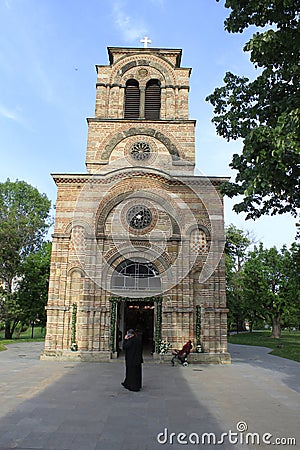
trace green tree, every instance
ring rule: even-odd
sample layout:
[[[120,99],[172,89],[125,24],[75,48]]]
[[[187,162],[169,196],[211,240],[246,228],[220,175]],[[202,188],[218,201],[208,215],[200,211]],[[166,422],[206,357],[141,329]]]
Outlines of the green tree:
[[[243,298],[247,309],[247,313],[253,320],[259,317],[263,319],[272,326],[272,337],[279,338],[281,334],[281,323],[299,308],[299,276],[295,269],[295,262],[293,254],[293,246],[290,251],[284,246],[280,252],[274,247],[268,249],[264,249],[262,243],[260,246],[254,248],[254,251],[249,253],[249,256],[243,267]]]
[[[269,318],[263,305],[270,302],[270,289],[266,268],[257,248],[255,248],[254,251],[250,252],[247,260],[244,265],[241,282],[242,288],[242,294],[244,306],[244,313],[252,327],[258,319],[262,319],[265,322],[270,323]]]
[[[264,28],[262,32],[256,32],[245,45],[243,50],[250,53],[250,59],[259,71],[258,77],[251,81],[246,77],[227,72],[224,79],[225,85],[217,89],[205,99],[213,105],[215,115],[213,119],[218,134],[228,140],[243,139],[243,149],[240,155],[234,154],[230,166],[237,171],[235,182],[228,182],[223,185],[222,192],[231,198],[237,195],[242,195],[242,201],[233,207],[236,212],[247,212],[246,218],[256,219],[264,214],[280,214],[288,212],[296,216],[300,201],[299,191],[300,169],[300,48],[299,22],[300,2],[295,0],[225,0],[225,7],[232,9],[225,23],[225,30],[234,33],[242,32],[251,25]]]
[[[225,253],[231,257],[234,263],[235,270],[240,272],[243,263],[246,258],[247,254],[247,250],[253,242],[253,240],[249,232],[239,229],[232,224],[225,228],[225,236],[226,240],[225,245]]]
[[[32,325],[32,338],[35,323],[38,322],[41,326],[45,326],[46,322],[46,316],[45,307],[47,302],[50,270],[51,246],[51,242],[44,242],[39,250],[28,255],[22,265],[22,278],[19,284],[17,292],[17,300],[21,313],[21,319],[23,324],[28,323]]]
[[[5,338],[11,338],[14,330],[19,320],[19,309],[14,288],[14,284],[22,275],[22,264],[29,253],[35,251],[40,248],[46,233],[51,223],[50,218],[50,209],[51,203],[45,194],[40,194],[38,190],[30,185],[23,181],[18,181],[12,182],[8,179],[5,183],[0,183],[0,218],[1,222],[0,229],[0,279],[4,285],[0,314],[0,318],[5,324]]]
[[[291,300],[291,307],[285,311],[282,317],[282,325],[285,327],[294,327],[300,330],[300,246],[297,242],[293,243],[287,256],[286,267],[286,271],[293,275],[289,277],[290,282],[288,288],[290,294]]]
[[[229,309],[228,320],[229,329],[235,327],[238,332],[244,329],[245,310],[242,293],[242,281],[241,277],[242,273],[242,265],[247,255],[247,250],[251,244],[251,240],[248,232],[246,232],[237,228],[232,224],[226,227],[225,234],[226,238],[225,247],[226,279],[226,290],[227,304]]]

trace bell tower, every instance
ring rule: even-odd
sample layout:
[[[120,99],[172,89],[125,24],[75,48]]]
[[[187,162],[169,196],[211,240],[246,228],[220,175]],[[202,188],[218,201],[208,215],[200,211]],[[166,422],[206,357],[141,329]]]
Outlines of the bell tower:
[[[47,315],[47,333],[43,358],[108,361],[120,354],[120,339],[128,328],[136,328],[145,349],[156,358],[164,343],[178,349],[189,339],[193,341],[193,352],[190,356],[190,361],[227,363],[231,361],[227,349],[227,314],[225,292],[224,236],[223,203],[218,187],[226,178],[195,176],[195,120],[189,119],[189,80],[192,69],[181,67],[182,49],[148,48],[149,38],[143,38],[144,48],[108,47],[109,65],[97,65],[95,116],[87,119],[88,131],[85,174],[54,174],[53,178],[58,187]]]
[[[110,66],[96,66],[97,74],[95,118],[88,118],[88,143],[86,159],[88,173],[97,173],[107,171],[111,162],[119,158],[136,156],[130,159],[133,166],[142,161],[152,164],[155,155],[159,156],[156,160],[156,165],[160,167],[168,161],[170,165],[168,171],[172,172],[180,166],[180,170],[190,173],[193,169],[195,160],[194,133],[195,121],[188,118],[188,102],[190,69],[180,67],[182,51],[177,49],[131,48],[109,48],[108,50]],[[130,141],[136,145],[135,150],[125,145]]]

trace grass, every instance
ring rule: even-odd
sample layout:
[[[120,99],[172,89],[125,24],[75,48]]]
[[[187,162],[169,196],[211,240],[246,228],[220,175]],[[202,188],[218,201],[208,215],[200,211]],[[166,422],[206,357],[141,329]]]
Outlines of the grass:
[[[39,342],[44,341],[45,337],[45,328],[43,329],[40,327],[35,327],[34,330],[34,336],[32,340],[31,335],[32,331],[30,326],[26,331],[22,332],[18,338],[14,338],[9,340],[5,339],[4,338],[4,332],[2,329],[0,332],[0,351],[6,350],[6,345],[9,344],[17,342]]]
[[[240,344],[267,347],[273,349],[270,353],[274,355],[300,362],[300,332],[291,332],[283,331],[280,339],[274,339],[270,337],[270,331],[258,331],[260,332],[244,333],[240,333],[228,336],[228,342],[235,344]],[[31,340],[31,328],[29,328],[21,334],[18,339],[6,340],[4,338],[4,331],[0,332],[0,351],[6,350],[6,345],[11,343],[18,342],[39,341],[43,341],[45,337],[45,329],[41,329],[41,327],[36,327],[34,330],[34,338]]]
[[[14,342],[14,340],[0,340],[0,351],[6,350],[6,348],[7,350],[6,345]]]
[[[228,336],[228,342],[235,344],[251,345],[256,346],[260,346],[267,347],[273,349],[270,353],[277,356],[300,362],[300,332],[294,331],[293,332],[283,331],[280,339],[271,338],[270,331],[258,331],[260,332],[244,333],[240,333]]]

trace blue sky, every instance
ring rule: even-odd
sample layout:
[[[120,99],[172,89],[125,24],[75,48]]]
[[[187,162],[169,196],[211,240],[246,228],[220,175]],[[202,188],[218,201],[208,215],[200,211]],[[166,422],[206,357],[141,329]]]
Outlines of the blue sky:
[[[85,156],[87,136],[86,118],[94,116],[96,74],[95,64],[108,64],[107,46],[141,47],[140,39],[147,34],[152,40],[152,47],[183,48],[182,67],[192,67],[190,98],[190,119],[197,119],[196,136],[196,153],[197,167],[204,175],[233,176],[233,172],[228,168],[233,153],[239,153],[243,145],[240,141],[229,143],[217,136],[211,121],[213,109],[204,99],[217,87],[221,86],[225,72],[229,71],[252,78],[256,75],[248,55],[242,51],[243,46],[253,33],[253,27],[241,34],[230,34],[224,31],[224,20],[230,12],[223,7],[224,1],[205,0],[112,0],[0,0],[0,144],[1,152],[0,181],[20,179],[28,182],[46,194],[55,204],[56,196],[56,187],[49,173],[85,173]],[[288,215],[262,218],[256,221],[244,221],[244,215],[237,215],[231,211],[233,201],[225,199],[225,214],[226,224],[233,223],[238,227],[252,232],[257,241],[262,241],[266,247],[289,245],[295,240],[295,220]]]

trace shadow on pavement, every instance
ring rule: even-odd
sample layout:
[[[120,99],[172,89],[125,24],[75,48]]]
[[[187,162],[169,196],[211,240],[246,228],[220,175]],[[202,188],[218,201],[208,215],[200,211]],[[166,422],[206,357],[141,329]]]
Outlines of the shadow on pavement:
[[[76,363],[39,361],[39,353],[37,347],[30,354],[28,345],[21,348],[8,350],[9,355],[0,354],[1,374],[8,382],[1,399],[10,403],[10,410],[0,420],[0,449],[13,448],[19,449],[70,450],[142,449],[191,447],[190,445],[178,444],[176,440],[179,432],[189,435],[191,433],[198,434],[214,432],[218,439],[222,431],[213,413],[196,398],[183,376],[183,371],[198,369],[193,373],[201,390],[201,368],[172,367],[164,364],[145,363],[143,371],[143,390],[138,393],[126,391],[120,384],[124,376],[124,368],[122,360],[111,363]],[[238,448],[228,445],[218,445],[218,448]],[[34,385],[41,386],[40,392],[34,391]],[[157,442],[157,436],[160,432],[160,443]],[[10,374],[15,375],[10,382]],[[50,380],[43,384],[42,379]],[[20,396],[14,399],[15,394]],[[187,439],[181,436],[181,440]]]

